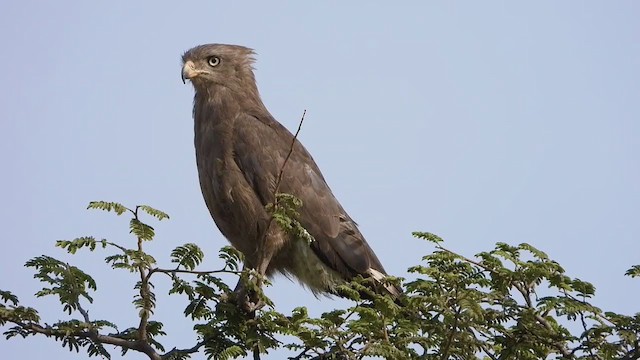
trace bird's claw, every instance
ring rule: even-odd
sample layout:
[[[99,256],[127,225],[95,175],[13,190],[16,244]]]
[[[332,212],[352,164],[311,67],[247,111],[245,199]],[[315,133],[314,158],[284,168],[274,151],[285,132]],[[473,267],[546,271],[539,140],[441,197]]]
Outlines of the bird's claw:
[[[265,306],[265,303],[261,300],[251,300],[245,299],[245,300],[241,305],[242,309],[246,312],[250,314],[252,314],[259,310]]]
[[[264,307],[266,305],[257,292],[252,290],[247,290],[246,287],[239,284],[234,291],[235,295],[235,301],[238,306],[247,313],[252,314]]]

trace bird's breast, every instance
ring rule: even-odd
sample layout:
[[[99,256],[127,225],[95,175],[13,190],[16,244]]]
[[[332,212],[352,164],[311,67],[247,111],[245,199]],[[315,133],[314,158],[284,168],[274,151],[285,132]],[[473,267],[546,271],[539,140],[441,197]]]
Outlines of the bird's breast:
[[[258,223],[267,217],[266,211],[255,194],[234,160],[231,147],[225,147],[223,142],[196,138],[196,158],[200,185],[205,202],[216,225],[221,232],[229,241],[235,247],[246,255],[255,253],[257,248],[257,241],[259,228]]]

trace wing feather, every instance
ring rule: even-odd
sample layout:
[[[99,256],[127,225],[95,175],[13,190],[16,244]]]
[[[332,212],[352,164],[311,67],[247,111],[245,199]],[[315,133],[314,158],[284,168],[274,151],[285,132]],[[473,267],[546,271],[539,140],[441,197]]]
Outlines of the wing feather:
[[[383,266],[358,229],[356,223],[349,217],[331,191],[314,160],[300,142],[296,140],[290,157],[285,166],[279,192],[292,194],[302,200],[299,221],[316,240],[310,246],[321,261],[346,279],[350,279],[357,275],[371,276],[371,268],[377,273],[385,273]],[[293,141],[294,137],[287,129],[267,114],[243,114],[236,119],[234,129],[235,159],[245,176],[264,205],[272,203],[276,180]]]

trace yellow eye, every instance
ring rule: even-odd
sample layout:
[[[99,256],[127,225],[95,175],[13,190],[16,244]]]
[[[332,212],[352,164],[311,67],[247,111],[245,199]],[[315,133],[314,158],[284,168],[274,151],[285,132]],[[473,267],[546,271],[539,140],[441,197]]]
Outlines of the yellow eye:
[[[208,58],[208,64],[213,67],[214,67],[220,64],[220,58],[216,56],[212,56]]]

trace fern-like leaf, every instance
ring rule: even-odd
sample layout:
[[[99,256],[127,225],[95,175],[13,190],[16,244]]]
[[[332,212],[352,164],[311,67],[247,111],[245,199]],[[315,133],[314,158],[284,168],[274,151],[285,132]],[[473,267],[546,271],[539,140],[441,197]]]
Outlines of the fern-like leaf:
[[[169,219],[169,215],[166,213],[146,205],[142,205],[138,206],[138,209],[142,210],[148,214],[156,218],[160,221],[165,219]]]
[[[200,248],[195,244],[191,243],[187,243],[174,249],[171,253],[172,258],[171,262],[176,263],[180,266],[184,267],[187,270],[193,270],[202,262],[204,258],[204,254]]]
[[[127,211],[132,211],[120,203],[115,202],[95,201],[91,201],[86,209],[97,209],[107,211],[109,212],[114,211],[117,215],[121,215]]]
[[[142,222],[135,218],[130,219],[130,233],[134,234],[137,237],[142,240],[148,241],[152,240],[155,235],[154,228]]]

